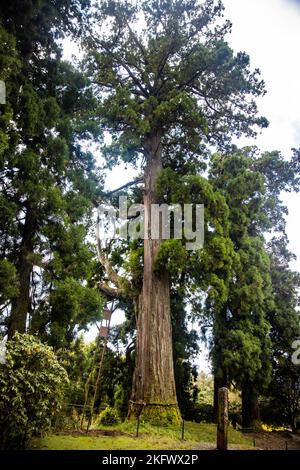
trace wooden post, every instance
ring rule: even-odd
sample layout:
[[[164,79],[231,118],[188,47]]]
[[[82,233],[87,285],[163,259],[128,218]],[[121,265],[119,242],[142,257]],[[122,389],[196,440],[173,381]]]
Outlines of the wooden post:
[[[228,450],[228,389],[224,387],[218,390],[218,414],[217,437],[217,450]]]

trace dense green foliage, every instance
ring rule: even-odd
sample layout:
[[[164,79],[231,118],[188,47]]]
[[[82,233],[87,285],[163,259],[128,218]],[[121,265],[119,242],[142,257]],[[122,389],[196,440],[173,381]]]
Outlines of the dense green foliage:
[[[113,408],[108,406],[99,414],[98,421],[99,425],[110,426],[118,423],[119,420],[117,410]]]
[[[104,149],[109,164],[116,164],[120,158],[127,162],[136,162],[144,151],[143,147],[148,136],[158,131],[162,135],[164,160],[177,166],[181,163],[189,164],[199,157],[205,139],[222,146],[235,134],[254,135],[254,127],[267,125],[266,120],[257,116],[257,110],[253,97],[264,94],[264,83],[260,79],[258,70],[251,72],[249,65],[249,57],[244,53],[234,54],[224,37],[231,30],[231,23],[222,21],[223,9],[221,2],[207,1],[200,3],[194,0],[166,2],[148,1],[130,2],[110,0],[96,3],[93,11],[94,23],[86,36],[88,72],[93,75],[95,84],[106,91],[100,103],[99,111],[102,125],[112,133],[113,143]],[[107,31],[100,37],[96,32],[96,28],[101,28],[105,23]]]
[[[272,366],[272,355],[275,346],[272,342],[271,326],[274,332],[274,309],[278,310],[280,303],[275,291],[273,266],[273,280],[271,262],[264,237],[265,232],[272,231],[284,234],[285,228],[283,214],[285,210],[280,201],[280,191],[297,187],[298,182],[293,169],[293,161],[285,161],[278,152],[267,153],[260,155],[252,149],[245,149],[244,152],[234,151],[232,155],[226,156],[215,155],[212,159],[210,178],[214,187],[224,195],[230,210],[230,237],[233,242],[236,256],[229,285],[230,294],[220,313],[214,319],[214,336],[213,359],[216,380],[221,385],[228,385],[232,380],[244,395],[243,401],[244,405],[243,417],[245,426],[249,426],[253,418],[259,419],[259,415],[254,416],[258,395],[266,391],[271,380]],[[290,325],[292,337],[296,338],[298,334],[296,326],[300,322],[293,304],[290,304],[290,314],[294,321]],[[286,347],[291,347],[291,338],[285,330]],[[280,311],[286,316],[287,312]],[[286,356],[288,362],[291,358]]]
[[[300,422],[299,418],[300,396],[300,376],[299,365],[293,363],[291,359],[294,353],[293,344],[295,340],[300,337],[299,311],[298,312],[299,300],[298,292],[299,286],[299,274],[292,271],[289,267],[289,262],[292,257],[291,253],[287,250],[287,240],[283,237],[280,239],[272,240],[269,245],[269,249],[271,261],[271,272],[272,284],[274,292],[274,308],[270,311],[269,318],[271,326],[272,356],[272,378],[267,397],[267,411],[266,418],[272,423],[284,423],[289,426],[294,430],[299,428]]]
[[[61,60],[62,51],[56,40],[68,34],[75,34],[84,18],[84,10],[89,4],[88,0],[67,2],[27,1],[22,3],[15,1],[0,6],[1,62],[2,66],[0,78],[6,81],[7,96],[5,105],[1,105],[0,128],[0,152],[1,210],[0,233],[1,265],[1,319],[2,331],[11,337],[15,331],[24,331],[29,320],[32,332],[37,332],[55,345],[65,345],[73,338],[75,326],[81,328],[100,316],[101,300],[99,294],[86,288],[83,284],[92,274],[94,252],[85,239],[91,224],[91,212],[94,199],[100,191],[100,178],[92,155],[86,145],[90,138],[97,140],[99,133],[96,129],[92,115],[93,98],[88,81],[77,68]]]
[[[1,389],[0,404],[0,448],[23,448],[31,437],[38,433],[42,433],[50,429],[52,419],[62,406],[64,388],[69,380],[66,371],[59,363],[52,349],[42,343],[34,336],[17,333],[14,338],[6,343],[5,363],[0,365],[0,385]]]

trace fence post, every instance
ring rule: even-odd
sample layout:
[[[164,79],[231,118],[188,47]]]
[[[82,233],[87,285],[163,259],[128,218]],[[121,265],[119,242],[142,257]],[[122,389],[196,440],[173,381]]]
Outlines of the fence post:
[[[137,422],[136,437],[140,436],[139,435],[139,430],[140,420],[140,416],[139,414],[137,418]]]
[[[218,390],[218,414],[217,437],[217,450],[228,450],[228,389],[224,387]]]
[[[184,440],[185,425],[185,422],[183,418],[182,423],[182,440]]]

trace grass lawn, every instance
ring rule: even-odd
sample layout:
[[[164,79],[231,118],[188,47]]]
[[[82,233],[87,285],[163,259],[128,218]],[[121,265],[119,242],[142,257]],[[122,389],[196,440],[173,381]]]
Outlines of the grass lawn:
[[[185,439],[181,440],[181,427],[156,427],[140,424],[139,437],[135,437],[136,427],[134,423],[130,422],[126,422],[113,427],[103,427],[93,428],[89,434],[73,431],[56,434],[50,434],[42,438],[35,438],[32,442],[31,449],[52,450],[156,450],[205,449],[214,449],[216,445],[216,426],[213,424],[185,422]],[[229,431],[229,449],[253,449],[252,438],[230,428]],[[103,432],[112,434],[104,436]]]

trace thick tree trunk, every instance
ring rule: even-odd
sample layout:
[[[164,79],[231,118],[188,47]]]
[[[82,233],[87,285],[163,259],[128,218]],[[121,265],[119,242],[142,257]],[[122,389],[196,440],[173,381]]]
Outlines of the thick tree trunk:
[[[251,384],[248,384],[243,387],[242,392],[242,424],[243,428],[248,428],[256,426],[260,419],[260,414],[259,410],[258,397],[256,392]]]
[[[137,324],[136,359],[132,394],[129,411],[129,416],[142,414],[144,419],[154,423],[171,422],[179,422],[180,416],[176,395],[173,363],[171,319],[170,314],[170,290],[168,273],[164,272],[159,274],[154,272],[154,261],[162,240],[151,240],[151,205],[158,202],[155,196],[155,185],[158,175],[162,168],[161,159],[161,151],[160,136],[155,136],[148,143],[148,153],[149,157],[145,177],[145,188],[144,197],[145,219],[144,264],[143,286],[139,298]]]
[[[36,221],[32,210],[28,207],[23,230],[23,234],[17,266],[18,277],[19,281],[19,293],[12,303],[7,335],[9,340],[14,336],[15,332],[20,332],[22,333],[26,331],[27,316],[30,308],[30,278],[33,266],[31,258],[33,251],[33,241],[36,228]]]

